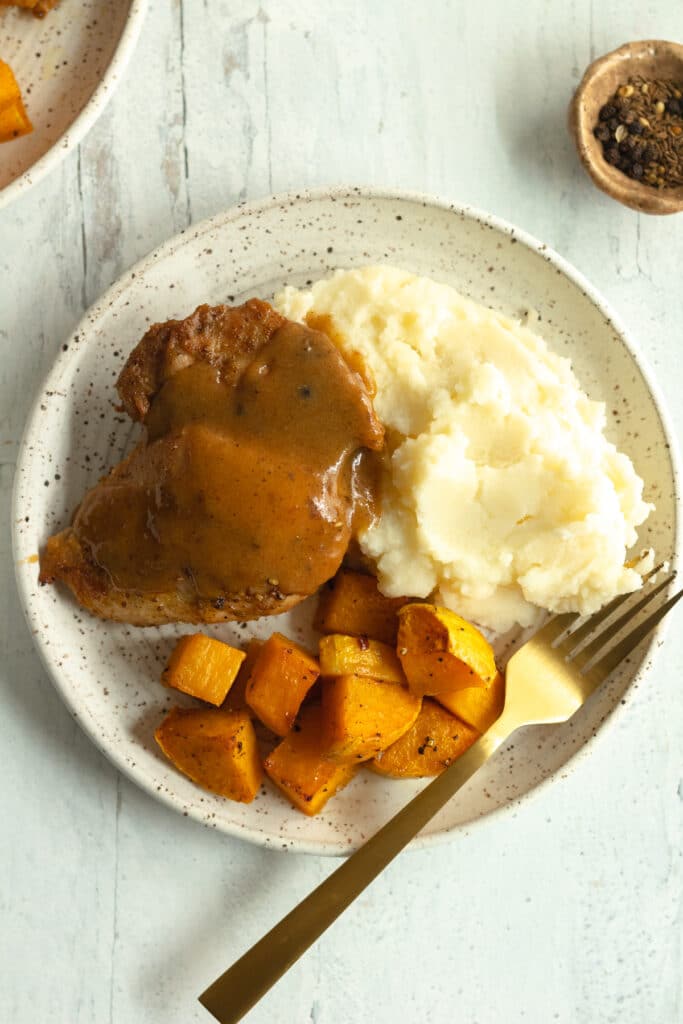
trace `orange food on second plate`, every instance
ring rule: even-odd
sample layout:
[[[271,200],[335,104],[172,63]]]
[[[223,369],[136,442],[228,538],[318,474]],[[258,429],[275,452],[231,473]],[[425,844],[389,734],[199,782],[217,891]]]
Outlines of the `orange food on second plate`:
[[[31,11],[35,17],[42,18],[59,3],[59,0],[0,0],[0,6],[15,6]]]
[[[32,125],[24,106],[19,86],[9,65],[0,60],[0,142],[10,141],[33,130]]]

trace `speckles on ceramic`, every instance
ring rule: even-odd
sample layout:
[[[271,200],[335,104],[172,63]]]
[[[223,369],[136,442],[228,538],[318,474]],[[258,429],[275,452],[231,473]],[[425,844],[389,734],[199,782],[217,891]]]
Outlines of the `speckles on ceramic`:
[[[114,381],[128,353],[151,322],[185,316],[201,302],[240,301],[253,294],[268,299],[287,282],[301,286],[337,268],[386,261],[449,283],[474,299],[516,316],[533,309],[540,318],[539,329],[555,350],[571,357],[580,380],[591,396],[608,403],[610,437],[629,454],[646,482],[646,496],[658,505],[640,540],[655,547],[660,558],[676,558],[676,472],[657,388],[602,303],[584,281],[557,256],[513,228],[470,210],[412,195],[383,194],[359,189],[339,189],[279,197],[231,210],[171,240],[122,278],[85,317],[59,357],[34,407],[20,452],[15,489],[15,552],[20,593],[37,646],[59,692],[86,731],[114,763],[151,794],[210,827],[270,846],[335,854],[348,852],[370,835],[420,787],[421,783],[393,782],[364,771],[313,820],[298,814],[272,789],[247,807],[206,794],[174,770],[157,751],[151,734],[168,706],[183,698],[162,688],[158,678],[175,638],[192,627],[134,628],[95,620],[78,608],[61,588],[38,588],[36,565],[26,561],[53,531],[65,524],[86,489],[130,447],[136,428],[115,410]],[[565,727],[521,731],[429,825],[418,842],[443,838],[516,802],[566,767],[570,757],[585,746],[637,684],[658,641],[645,648]],[[224,624],[209,632],[234,643],[279,629],[304,641],[311,640],[311,601],[284,616],[250,624]]]
[[[81,140],[104,108],[120,79],[137,40],[148,0],[114,0],[104,3],[99,0],[63,0],[44,19],[36,19],[29,12],[16,8],[0,8],[0,55],[12,68],[19,83],[34,129],[32,133],[0,146],[0,208],[38,181],[63,159]]]

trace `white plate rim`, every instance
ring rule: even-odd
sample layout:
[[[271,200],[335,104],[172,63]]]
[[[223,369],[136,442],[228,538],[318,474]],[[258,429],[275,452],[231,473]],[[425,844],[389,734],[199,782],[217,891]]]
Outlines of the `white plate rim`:
[[[121,78],[136,45],[147,10],[148,0],[131,0],[128,16],[113,56],[102,78],[84,107],[71,124],[41,157],[10,183],[0,190],[0,210],[39,183],[70,153],[75,150],[104,110]]]
[[[86,323],[94,323],[134,278],[140,278],[150,266],[187,242],[245,216],[251,216],[279,206],[328,200],[359,199],[398,201],[421,204],[476,221],[513,238],[557,268],[589,298],[617,334],[638,367],[652,397],[667,441],[675,496],[674,549],[670,567],[679,565],[682,547],[683,497],[680,490],[681,460],[678,444],[664,397],[650,365],[622,321],[584,275],[549,246],[504,219],[472,206],[420,191],[338,184],[276,193],[257,200],[244,201],[188,227],[160,244],[121,275],[83,315],[68,340],[68,351],[61,349],[34,397],[19,446],[11,499],[12,549],[16,582],[21,604],[34,645],[49,678],[71,714],[101,752],[120,772],[145,792],[182,815],[210,828],[196,808],[184,805],[171,791],[158,791],[142,771],[138,771],[115,749],[106,747],[74,701],[51,662],[49,650],[31,617],[29,573],[18,557],[17,524],[22,514],[18,506],[19,482],[30,436],[40,419],[41,398],[73,351],[72,340],[84,331]],[[544,794],[549,786],[559,780],[556,771],[518,797],[470,821],[435,833],[418,835],[409,843],[409,849],[421,849],[451,841],[459,834],[477,830]],[[333,840],[291,839],[288,845],[277,845],[262,830],[234,823],[214,827],[223,834],[243,839],[265,848],[317,855],[348,857],[356,849]],[[565,779],[589,755],[596,740],[616,725],[626,707],[618,702],[608,713],[598,728],[563,764],[560,778]],[[648,674],[662,644],[668,624],[666,617],[650,635],[646,657],[624,691],[629,693]]]

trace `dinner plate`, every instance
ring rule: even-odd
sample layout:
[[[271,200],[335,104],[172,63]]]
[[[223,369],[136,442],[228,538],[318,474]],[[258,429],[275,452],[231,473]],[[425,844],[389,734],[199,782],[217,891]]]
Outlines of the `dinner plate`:
[[[48,672],[70,710],[98,746],[126,774],[156,798],[215,829],[276,848],[336,854],[353,850],[425,783],[391,780],[363,771],[313,819],[299,814],[269,785],[250,806],[234,803],[205,792],[176,771],[157,749],[152,734],[168,707],[185,699],[160,685],[159,676],[177,637],[195,629],[181,625],[142,629],[98,620],[79,608],[62,587],[38,587],[36,556],[49,534],[65,526],[84,492],[128,451],[138,431],[118,410],[114,382],[129,352],[152,322],[187,316],[199,303],[240,302],[253,295],[268,299],[287,282],[300,286],[339,268],[385,262],[449,283],[472,298],[515,317],[534,311],[541,332],[556,352],[571,357],[577,375],[591,397],[607,403],[610,437],[632,458],[656,509],[641,532],[640,545],[653,545],[659,559],[676,560],[677,477],[672,439],[657,386],[626,333],[586,281],[555,253],[512,226],[475,210],[419,195],[341,188],[275,197],[226,211],[166,243],[121,278],[87,314],[61,352],[32,409],[20,451],[14,493],[14,546],[20,597],[36,644]],[[568,724],[520,732],[423,831],[416,845],[442,839],[510,807],[564,770],[573,755],[586,750],[646,670],[661,634],[656,634]],[[314,598],[289,613],[253,623],[222,624],[207,631],[232,644],[279,630],[306,643],[315,642],[311,622]]]
[[[10,202],[50,172],[81,140],[101,113],[119,81],[137,40],[148,0],[61,0],[60,4],[42,19],[34,18],[29,11],[0,7],[0,58],[10,65],[19,83],[34,130],[27,135],[0,145],[0,207]]]

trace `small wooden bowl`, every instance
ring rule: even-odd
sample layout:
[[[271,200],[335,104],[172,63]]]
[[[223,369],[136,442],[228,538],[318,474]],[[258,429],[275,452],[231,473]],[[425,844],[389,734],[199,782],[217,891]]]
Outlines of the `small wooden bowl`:
[[[629,207],[648,214],[669,214],[683,211],[683,186],[661,190],[630,178],[605,160],[600,142],[593,134],[601,107],[607,102],[621,84],[636,75],[649,79],[683,81],[683,46],[669,41],[647,40],[626,44],[596,60],[588,67],[574,96],[569,111],[569,124],[582,162],[596,185],[607,194]]]

